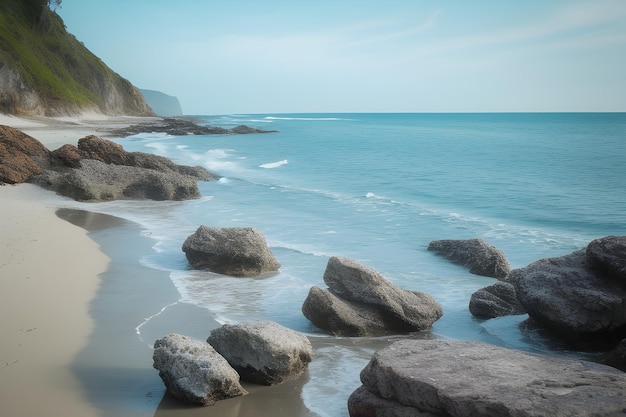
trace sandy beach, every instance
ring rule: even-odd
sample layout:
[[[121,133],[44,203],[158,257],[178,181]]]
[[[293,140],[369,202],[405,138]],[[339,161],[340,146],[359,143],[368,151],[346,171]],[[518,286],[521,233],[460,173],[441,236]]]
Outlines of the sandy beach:
[[[34,416],[43,415],[92,416],[99,415],[86,399],[81,386],[69,368],[74,358],[86,343],[94,325],[87,311],[89,303],[96,293],[99,283],[99,274],[106,270],[108,259],[87,235],[85,230],[70,224],[55,215],[54,198],[34,185],[24,184],[19,186],[0,186],[1,249],[0,254],[0,333],[0,414],[8,416]]]
[[[17,186],[0,186],[0,248],[0,333],[0,414],[8,416],[34,416],[43,415],[88,416],[103,415],[88,400],[81,383],[70,369],[80,351],[86,346],[95,324],[89,313],[90,303],[100,287],[100,275],[107,270],[109,259],[89,236],[86,230],[58,217],[55,210],[67,200],[31,184],[22,184]],[[79,138],[91,134],[98,134],[103,126],[111,127],[124,126],[135,123],[137,119],[90,117],[92,120],[68,119],[26,119],[0,115],[0,123],[20,129],[39,140],[51,150],[66,143],[76,143]]]
[[[250,394],[243,397],[218,402],[214,407],[192,407],[182,404],[168,396],[158,374],[152,367],[152,346],[155,340],[169,333],[179,333],[205,340],[211,330],[219,326],[208,310],[178,302],[180,296],[170,279],[167,271],[156,271],[141,264],[140,259],[153,251],[151,238],[142,235],[140,226],[122,219],[90,211],[90,203],[77,203],[31,184],[0,187],[1,250],[0,255],[0,330],[4,336],[0,339],[0,415],[15,416],[57,415],[62,416],[188,416],[257,417],[282,415],[294,417],[315,416],[304,405],[300,395],[309,375],[272,387],[243,384]],[[0,115],[0,123],[15,127],[34,137],[52,150],[66,143],[76,144],[79,138],[136,123],[136,118],[81,120],[59,120],[23,119]]]

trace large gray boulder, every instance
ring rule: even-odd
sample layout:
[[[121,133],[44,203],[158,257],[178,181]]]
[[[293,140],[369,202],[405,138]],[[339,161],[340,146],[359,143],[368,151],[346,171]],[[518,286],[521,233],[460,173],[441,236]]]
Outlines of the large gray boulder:
[[[525,308],[531,318],[557,336],[577,344],[617,342],[626,336],[626,286],[623,280],[616,278],[615,257],[609,256],[611,249],[601,255],[596,249],[600,246],[611,248],[622,246],[608,244],[605,238],[601,246],[595,241],[588,245],[594,249],[583,249],[562,257],[539,260],[523,268],[512,271],[508,279],[515,286],[518,299]],[[588,260],[590,251],[594,252],[592,265]]]
[[[451,261],[467,267],[472,274],[496,278],[500,279],[505,278],[510,271],[510,265],[504,254],[498,249],[488,244],[481,239],[470,239],[468,240],[436,240],[429,243],[428,250],[433,251]]]
[[[230,364],[240,375],[242,380],[265,385],[274,385],[301,375],[307,368],[308,364],[312,359],[312,345],[306,336],[271,321],[236,325],[225,325],[212,331],[207,340]]]
[[[545,416],[558,417],[591,416],[623,416],[626,405],[626,374],[610,367],[578,360],[539,356],[481,343],[439,340],[401,340],[377,352],[361,373],[362,386],[348,400],[350,417],[422,417],[429,416],[470,417]]]
[[[212,405],[219,400],[235,397],[247,394],[240,384],[240,378],[237,373],[220,354],[206,342],[177,334],[170,334],[156,341],[154,345],[153,360],[153,365],[158,371],[169,393],[182,402],[193,404]]]
[[[405,333],[426,330],[443,315],[442,307],[431,295],[422,292],[404,290],[394,285],[373,269],[363,265],[352,259],[340,257],[330,257],[324,275],[324,281],[329,286],[328,290],[313,287],[303,305],[303,314],[316,326],[337,335],[356,336]]]
[[[608,278],[612,278],[626,285],[626,236],[607,236],[596,240],[589,243],[586,249],[586,257],[589,264],[592,268],[596,268]]]
[[[486,319],[504,316],[525,314],[526,311],[517,298],[515,288],[511,283],[503,281],[498,281],[492,285],[485,287],[473,293],[469,303],[469,309],[471,314],[479,318]]]
[[[250,277],[277,271],[280,265],[268,247],[264,236],[257,230],[253,228],[225,228],[209,227],[202,225],[195,232],[186,239],[182,247],[191,266],[195,269],[207,269],[216,273],[238,277]]]

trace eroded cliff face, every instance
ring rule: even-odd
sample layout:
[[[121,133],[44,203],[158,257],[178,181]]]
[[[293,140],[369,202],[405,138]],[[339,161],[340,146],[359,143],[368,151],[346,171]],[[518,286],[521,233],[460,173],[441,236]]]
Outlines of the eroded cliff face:
[[[83,113],[98,113],[114,116],[154,116],[153,112],[140,91],[128,81],[112,70],[72,35],[68,33],[62,20],[56,13],[46,8],[38,24],[34,24],[25,18],[14,0],[3,1],[0,5],[0,112],[8,114],[47,116],[71,116]]]
[[[140,91],[127,80],[112,72],[108,73],[93,70],[91,81],[87,87],[95,96],[95,100],[84,102],[76,102],[55,97],[50,97],[31,87],[19,71],[3,61],[0,56],[0,113],[11,114],[55,117],[60,116],[71,116],[86,113],[99,113],[112,116],[154,116],[153,111],[147,103]]]

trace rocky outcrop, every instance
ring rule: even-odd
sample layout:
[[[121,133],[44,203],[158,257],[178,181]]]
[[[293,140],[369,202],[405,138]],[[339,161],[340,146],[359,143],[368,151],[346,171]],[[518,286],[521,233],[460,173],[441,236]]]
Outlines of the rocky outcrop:
[[[494,284],[481,289],[472,294],[469,304],[469,309],[471,314],[479,318],[486,319],[504,316],[525,314],[526,311],[517,298],[515,287],[509,282],[499,281]]]
[[[36,183],[60,194],[81,201],[104,201],[122,199],[182,200],[200,197],[197,181],[211,180],[216,178],[203,168],[178,165],[166,158],[155,155],[137,152],[126,152],[121,145],[95,136],[89,136],[78,140],[78,146],[65,145],[51,153],[50,163],[54,169],[46,170],[31,180]]]
[[[0,184],[16,184],[26,182],[35,175],[41,174],[48,165],[48,161],[50,157],[50,152],[37,140],[16,129],[6,126],[0,125]]]
[[[348,258],[330,257],[324,275],[324,282],[329,286],[328,290],[312,287],[302,307],[303,314],[315,325],[336,335],[355,336],[390,334],[400,334],[425,330],[443,315],[442,307],[428,294],[421,292],[404,290],[392,284],[376,271]]]
[[[209,227],[202,225],[195,232],[186,239],[182,247],[191,266],[196,269],[206,269],[219,274],[240,277],[248,277],[275,272],[279,269],[280,265],[268,247],[264,236],[257,230],[253,228],[223,228]]]
[[[375,353],[371,360],[361,373],[362,387],[353,393],[348,402],[350,417],[369,417],[374,416],[397,417],[452,416],[456,417],[549,416],[622,416],[626,405],[626,374],[610,367],[578,360],[539,356],[480,343],[437,340],[401,340]]]
[[[264,130],[243,125],[230,129],[213,126],[208,126],[196,124],[193,120],[182,118],[165,118],[148,123],[142,123],[114,130],[110,134],[116,137],[124,137],[144,133],[165,133],[174,136],[197,135],[232,134],[274,133],[276,130]]]
[[[429,243],[428,250],[433,251],[451,261],[458,264],[468,267],[472,274],[502,279],[510,272],[510,265],[504,254],[499,250],[493,246],[489,245],[481,239],[470,239],[468,240],[436,240]]]
[[[121,145],[95,136],[90,136],[80,139],[77,146],[67,144],[52,152],[46,149],[39,141],[15,129],[0,125],[0,184],[12,184],[24,182],[32,182],[57,192],[62,195],[82,201],[101,201],[123,199],[182,200],[200,197],[197,181],[212,180],[218,178],[201,167],[193,167],[178,165],[166,158],[155,155],[137,152],[126,152]]]
[[[237,325],[225,325],[212,331],[207,340],[229,363],[240,375],[242,380],[264,385],[274,385],[301,375],[306,369],[312,358],[312,348],[311,344],[306,336],[270,321]]]
[[[212,348],[208,343],[177,334],[171,334],[156,341],[154,345],[153,358],[153,365],[158,371],[169,393],[179,400],[186,403],[204,405],[213,405],[216,401],[248,394],[241,385],[239,376],[223,357]]]
[[[587,248],[562,257],[539,260],[523,268],[512,271],[509,277],[510,282],[515,286],[517,297],[532,319],[559,337],[577,344],[585,344],[591,342],[615,343],[626,336],[626,282],[621,274],[624,258],[620,258],[626,246],[626,237],[610,236],[591,242]]]

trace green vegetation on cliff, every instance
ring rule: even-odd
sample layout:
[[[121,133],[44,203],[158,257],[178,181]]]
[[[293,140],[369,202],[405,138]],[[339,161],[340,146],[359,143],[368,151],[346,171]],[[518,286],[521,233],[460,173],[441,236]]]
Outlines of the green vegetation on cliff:
[[[50,115],[61,115],[88,109],[97,109],[106,114],[112,113],[142,115],[152,114],[140,93],[127,81],[123,79],[109,68],[72,35],[68,33],[60,16],[49,8],[49,4],[59,5],[61,1],[35,0],[0,0],[0,75],[4,75],[4,83],[0,79],[0,112],[10,113],[29,112]],[[23,109],[26,93],[34,92],[36,105],[44,109]],[[7,72],[19,81],[9,85]],[[113,95],[118,103],[106,102]],[[16,91],[15,85],[23,85],[23,91]],[[116,91],[112,94],[110,90],[112,85]],[[6,66],[4,74],[1,70]]]

